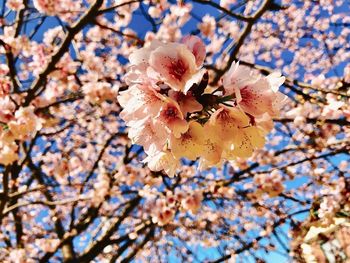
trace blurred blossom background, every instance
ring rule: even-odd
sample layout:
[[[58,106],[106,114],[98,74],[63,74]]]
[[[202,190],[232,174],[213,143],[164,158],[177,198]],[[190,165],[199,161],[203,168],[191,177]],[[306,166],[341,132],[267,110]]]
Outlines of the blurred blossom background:
[[[350,181],[349,177],[350,119],[350,0],[224,0],[218,1],[108,0],[0,0],[0,262],[346,262],[350,256]],[[263,79],[281,74],[279,91],[287,97],[276,115],[263,122],[268,132],[250,139],[258,141],[265,140],[261,147],[253,147],[250,157],[219,158],[220,162],[204,167],[196,158],[172,160],[146,153],[130,127],[121,112],[127,103],[120,100],[120,94],[130,91],[133,85],[126,76],[134,77],[129,57],[142,49],[146,58],[146,50],[157,40],[165,43],[180,42],[188,35],[197,36],[205,45],[201,79],[193,83],[199,87],[205,82],[206,93],[222,92],[226,76],[231,76],[230,69],[237,61],[242,68],[236,76]],[[140,132],[138,139],[156,144],[158,139]],[[130,96],[131,106],[142,102],[141,92]],[[143,113],[150,116],[155,107],[152,103]],[[255,125],[258,119],[248,113],[250,125]],[[147,66],[144,76],[154,75]],[[211,133],[205,129],[201,135],[210,137]],[[167,57],[175,56],[170,47]],[[164,127],[160,125],[153,128],[158,132]]]

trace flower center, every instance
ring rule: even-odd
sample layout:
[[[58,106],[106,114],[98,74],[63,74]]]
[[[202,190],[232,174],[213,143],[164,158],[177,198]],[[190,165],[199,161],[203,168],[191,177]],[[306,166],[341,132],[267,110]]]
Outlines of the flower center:
[[[176,117],[176,112],[177,112],[175,107],[171,107],[166,110],[166,115],[169,117]]]
[[[183,60],[179,59],[175,61],[172,61],[168,68],[169,70],[170,75],[175,79],[181,81],[183,76],[186,72],[188,68],[186,64],[185,64]]]

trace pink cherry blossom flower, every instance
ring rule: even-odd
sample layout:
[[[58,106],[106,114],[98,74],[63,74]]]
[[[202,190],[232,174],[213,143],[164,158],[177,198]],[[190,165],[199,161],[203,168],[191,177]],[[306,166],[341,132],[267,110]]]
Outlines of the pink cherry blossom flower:
[[[179,160],[176,159],[170,151],[159,151],[153,144],[147,152],[148,155],[144,160],[143,162],[148,163],[148,167],[153,171],[160,171],[164,170],[167,175],[171,177],[175,176],[176,170],[179,166]]]
[[[11,261],[11,262],[18,263],[22,263],[26,261],[26,253],[25,249],[13,249],[15,250],[11,250],[9,257]]]
[[[269,84],[266,80],[262,79],[252,83],[248,83],[240,88],[236,89],[237,102],[240,107],[246,112],[253,116],[261,116],[266,112],[271,115],[275,115],[273,105],[274,99],[273,92],[270,88]]]
[[[188,129],[188,124],[184,117],[178,104],[174,101],[169,98],[166,103],[162,107],[157,117],[156,118],[166,126],[169,130],[176,138],[180,137],[182,133],[185,133]]]
[[[49,0],[34,0],[33,3],[34,3],[34,7],[39,11],[43,13],[45,13],[49,15],[54,15],[56,14],[55,10],[56,8],[55,1]]]
[[[148,10],[149,15],[153,18],[159,18],[161,15],[162,14],[162,10],[154,6],[151,6]]]
[[[223,79],[223,83],[226,94],[231,94],[234,92],[237,104],[247,113],[255,117],[259,117],[265,113],[267,113],[271,116],[279,115],[279,108],[284,104],[287,97],[278,91],[279,86],[284,82],[285,78],[278,73],[273,73],[265,78],[253,76],[251,72],[237,63],[236,63],[231,66],[231,68]]]
[[[191,51],[184,45],[179,44],[175,46],[173,45],[159,47],[152,52],[150,58],[150,65],[161,77],[164,81],[168,85],[175,90],[184,91],[187,81],[189,81],[196,72],[197,74],[197,68],[195,58]]]
[[[185,44],[175,43],[165,43],[155,40],[153,40],[149,46],[135,51],[129,56],[130,64],[128,72],[124,78],[127,84],[138,83],[150,83],[153,85],[160,81],[164,81],[171,88],[175,90],[187,92],[191,88],[193,84],[199,82],[205,72],[199,69],[203,63],[205,55],[205,47],[202,41],[196,38],[185,38],[184,40]]]
[[[120,92],[117,98],[120,105],[124,108],[121,113],[121,117],[127,122],[134,120],[139,120],[144,118],[150,115],[154,116],[158,115],[160,109],[166,102],[166,98],[151,87],[149,85],[135,84],[125,91]]]
[[[254,183],[259,186],[258,187],[257,193],[260,195],[266,192],[269,196],[273,197],[277,196],[281,193],[283,192],[284,188],[282,177],[278,170],[273,170],[269,175],[263,174],[257,174],[254,178]]]
[[[162,151],[169,136],[169,132],[165,128],[163,124],[155,119],[150,117],[132,122],[130,129],[128,134],[131,139],[133,143],[143,146],[147,152],[153,145],[158,151]]]
[[[175,214],[174,210],[167,208],[162,211],[159,211],[157,217],[157,221],[160,226],[163,226],[167,224],[174,218]]]
[[[223,77],[222,79],[223,81],[223,85],[225,89],[225,93],[226,95],[230,95],[235,93],[237,88],[239,88],[243,85],[251,81],[252,81],[252,74],[250,70],[246,67],[241,66],[240,67],[239,62],[234,62],[231,66],[229,70]]]

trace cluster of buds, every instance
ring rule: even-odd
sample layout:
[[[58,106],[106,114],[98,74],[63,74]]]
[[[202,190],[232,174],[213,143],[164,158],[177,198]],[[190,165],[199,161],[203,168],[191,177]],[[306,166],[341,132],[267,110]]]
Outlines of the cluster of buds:
[[[169,176],[174,176],[182,157],[192,160],[199,158],[199,165],[201,169],[219,165],[224,161],[250,157],[255,149],[263,147],[265,143],[265,136],[273,127],[272,118],[278,115],[280,107],[286,101],[286,96],[278,91],[279,86],[284,82],[284,78],[278,73],[274,73],[266,77],[255,75],[248,69],[234,62],[229,71],[222,77],[217,87],[208,86],[208,72],[203,68],[206,52],[204,43],[197,36],[186,36],[178,43],[165,43],[154,41],[148,46],[140,49],[131,54],[129,70],[125,77],[125,81],[130,87],[126,90],[119,93],[118,100],[123,109],[121,116],[129,128],[129,136],[133,143],[142,145],[148,156],[145,160],[151,170],[156,171],[164,170]]]
[[[188,212],[192,214],[196,214],[200,208],[203,198],[203,193],[198,190],[194,191],[189,189],[183,189],[185,190],[180,190],[174,193],[167,193],[167,196],[163,198],[157,199],[153,205],[152,203],[152,215],[153,213],[152,221],[157,224],[161,226],[165,225],[172,221],[178,209],[179,210],[185,213]]]

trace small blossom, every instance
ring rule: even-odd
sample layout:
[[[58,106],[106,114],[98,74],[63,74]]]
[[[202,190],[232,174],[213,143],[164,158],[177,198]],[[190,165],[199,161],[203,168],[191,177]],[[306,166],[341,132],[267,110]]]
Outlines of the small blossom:
[[[162,11],[161,9],[154,6],[150,6],[152,7],[149,7],[148,11],[149,15],[153,18],[158,18],[162,15]]]
[[[158,116],[156,118],[167,127],[172,134],[176,137],[180,137],[182,133],[185,133],[188,129],[188,124],[184,117],[178,104],[174,101],[169,98],[166,103],[162,107],[159,112]]]
[[[196,214],[200,208],[201,207],[201,203],[203,199],[203,195],[202,192],[198,191],[195,192],[185,197],[181,202],[182,207],[186,210],[190,211],[192,214]]]
[[[112,86],[108,83],[104,82],[98,82],[94,83],[92,82],[83,86],[82,89],[85,95],[86,95],[86,99],[90,102],[99,104],[107,100],[113,100],[118,92],[118,88],[116,86],[114,87],[110,87]]]
[[[209,38],[213,36],[215,32],[216,27],[216,23],[215,18],[209,15],[205,15],[202,20],[202,23],[199,24],[198,28],[204,36],[208,37]]]
[[[285,78],[281,77],[279,73],[273,73],[265,78],[258,77],[254,77],[250,71],[240,66],[237,62],[231,66],[231,68],[223,79],[224,88],[228,95],[234,92],[236,96],[238,105],[247,113],[255,117],[259,117],[266,113],[267,113],[271,116],[275,116],[279,115],[279,110],[286,100],[286,96],[279,92],[278,91],[279,86],[284,82]]]
[[[258,187],[258,193],[266,193],[271,197],[275,197],[279,195],[279,194],[283,192],[284,188],[282,177],[278,170],[273,170],[270,175],[262,174],[257,174],[254,178],[254,182]]]
[[[170,177],[174,176],[179,165],[179,162],[173,155],[170,151],[159,151],[154,147],[150,147],[150,149],[147,153],[148,157],[143,161],[148,163],[149,168],[153,171],[159,171],[164,170]]]
[[[0,164],[7,165],[11,164],[12,163],[18,159],[18,155],[17,152],[18,148],[15,142],[10,142],[6,143],[6,142],[0,140]]]
[[[30,106],[28,107],[19,109],[15,112],[14,119],[8,123],[9,128],[11,132],[14,136],[15,137],[19,139],[23,139],[27,136],[32,136],[36,131],[40,130],[42,126],[40,118],[35,115],[34,112],[34,107]]]
[[[23,3],[23,0],[9,0],[5,2],[7,3],[6,4],[9,9],[16,11],[18,11],[24,8],[25,7]]]

